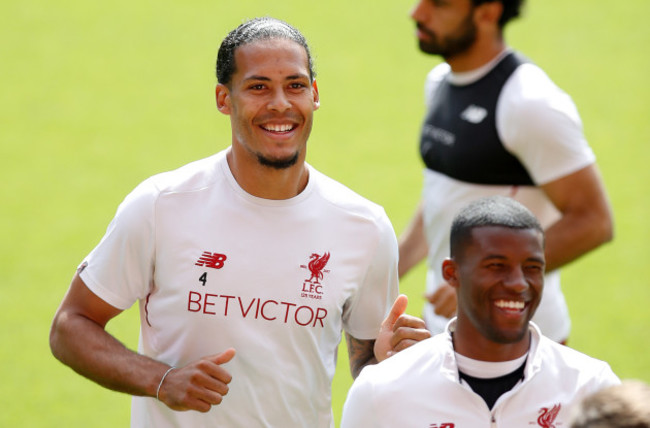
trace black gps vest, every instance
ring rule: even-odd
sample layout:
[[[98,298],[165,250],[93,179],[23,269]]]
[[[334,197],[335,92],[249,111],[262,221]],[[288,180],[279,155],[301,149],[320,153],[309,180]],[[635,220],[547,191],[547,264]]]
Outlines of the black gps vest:
[[[513,53],[509,53],[486,75],[474,83],[460,87],[449,82],[447,77],[442,80],[432,98],[433,102],[422,127],[420,151],[426,167],[461,181],[479,184],[506,185],[534,185],[533,181],[525,168],[518,159],[505,149],[497,133],[495,115],[498,98],[505,83],[518,66],[527,61]]]

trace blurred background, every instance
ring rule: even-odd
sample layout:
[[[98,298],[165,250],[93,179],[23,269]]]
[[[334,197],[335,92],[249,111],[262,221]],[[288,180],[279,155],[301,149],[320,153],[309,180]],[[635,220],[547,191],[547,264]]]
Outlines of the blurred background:
[[[220,40],[244,19],[271,14],[300,28],[311,44],[316,63],[321,100],[309,146],[308,162],[385,208],[399,236],[408,222],[420,196],[422,167],[418,154],[418,133],[424,111],[423,84],[426,73],[441,60],[419,53],[409,12],[412,0],[360,2],[333,0],[327,2],[242,0],[138,1],[116,0],[112,2],[5,0],[0,4],[0,243],[0,403],[0,426],[128,427],[130,396],[108,391],[79,376],[52,358],[48,344],[49,324],[79,261],[96,245],[124,196],[144,178],[217,152],[230,144],[229,120],[214,108],[214,64]],[[608,362],[621,378],[650,379],[650,265],[645,258],[650,256],[650,167],[650,83],[650,29],[646,21],[650,8],[648,0],[630,0],[602,5],[589,0],[529,0],[524,16],[507,27],[506,40],[542,67],[576,101],[588,139],[595,152],[614,208],[616,240],[563,270],[563,285],[574,323],[569,345]],[[138,332],[137,307],[111,322],[108,329],[129,346],[136,347]],[[333,390],[333,407],[337,421],[351,380],[343,343]],[[421,266],[403,281],[400,288],[410,297],[409,313],[420,315],[425,270]]]

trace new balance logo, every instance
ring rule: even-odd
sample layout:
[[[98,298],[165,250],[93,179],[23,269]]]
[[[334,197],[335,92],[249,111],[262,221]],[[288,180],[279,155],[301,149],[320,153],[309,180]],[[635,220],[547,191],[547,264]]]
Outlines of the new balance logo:
[[[204,251],[202,255],[195,264],[197,266],[203,266],[208,268],[221,269],[224,265],[224,263],[227,258],[227,256],[223,254],[215,253]]]
[[[482,107],[472,104],[465,109],[461,114],[461,118],[464,120],[474,124],[479,124],[484,120],[488,113],[486,109]]]
[[[455,424],[453,423],[444,423],[438,424],[434,423],[429,425],[429,428],[455,428]]]

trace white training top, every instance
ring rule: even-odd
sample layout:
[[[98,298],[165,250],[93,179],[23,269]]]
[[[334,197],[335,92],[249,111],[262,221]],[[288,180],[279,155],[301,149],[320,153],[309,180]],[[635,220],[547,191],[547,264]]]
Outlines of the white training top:
[[[331,385],[342,328],[357,339],[375,339],[381,323],[397,294],[397,245],[394,231],[384,210],[309,166],[309,183],[302,193],[288,200],[264,200],[246,193],[236,182],[229,169],[224,152],[153,177],[140,184],[120,206],[103,239],[87,258],[80,277],[95,294],[117,308],[126,309],[139,300],[141,319],[140,353],[174,366],[183,366],[203,356],[215,354],[233,346],[238,354],[224,366],[234,377],[224,401],[207,413],[172,411],[154,398],[133,397],[132,427],[330,427],[333,423],[331,413]]]
[[[496,115],[496,129],[505,147],[522,162],[537,185],[546,184],[580,170],[594,163],[595,157],[582,132],[582,125],[576,108],[570,97],[553,83],[543,71],[534,64],[526,63],[516,69],[505,84],[498,100]],[[429,247],[426,291],[431,294],[443,281],[440,268],[444,259],[449,256],[449,231],[455,214],[468,203],[482,197],[501,195],[512,197],[528,207],[537,217],[544,228],[559,220],[560,214],[542,190],[538,187],[473,184],[457,180],[435,171],[425,169],[422,201],[425,231]],[[543,298],[533,319],[545,335],[556,341],[566,340],[570,331],[570,320],[567,306],[560,287],[559,270],[546,274]],[[509,51],[506,50],[491,62],[477,70],[465,73],[453,73],[448,76],[455,85],[466,85],[476,81],[490,71]],[[428,74],[425,90],[428,105],[438,83],[451,72],[449,65],[443,62]],[[434,314],[432,304],[426,303],[423,315],[428,327],[434,334],[443,331],[448,319]]]
[[[541,335],[537,327],[531,323],[531,344],[524,372],[524,379],[499,398],[490,411],[482,397],[471,390],[467,383],[460,381],[451,335],[455,324],[453,320],[446,332],[420,342],[378,364],[364,368],[350,389],[344,406],[341,428],[371,427],[375,428],[416,427],[456,428],[566,427],[573,408],[584,397],[600,389],[621,382],[607,363],[597,360],[568,347],[556,343]]]

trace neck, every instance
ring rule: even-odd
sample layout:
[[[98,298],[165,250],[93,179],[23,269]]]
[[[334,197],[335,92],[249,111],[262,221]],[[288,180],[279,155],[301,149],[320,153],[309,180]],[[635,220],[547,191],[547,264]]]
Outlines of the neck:
[[[248,193],[259,198],[275,200],[281,200],[293,198],[302,192],[308,183],[309,173],[304,161],[304,154],[300,156],[296,164],[286,168],[279,169],[262,165],[257,160],[247,156],[241,156],[231,147],[226,156],[230,170],[238,184]]]
[[[480,38],[466,51],[452,57],[444,58],[451,68],[452,72],[467,72],[477,69],[493,60],[507,47],[502,37],[493,37],[491,38]]]
[[[463,356],[476,360],[491,362],[495,362],[510,361],[521,357],[527,353],[530,347],[531,335],[528,330],[521,340],[511,343],[501,343],[493,341],[479,334],[472,326],[468,326],[469,319],[465,323],[457,319],[456,327],[452,335],[454,351]]]

